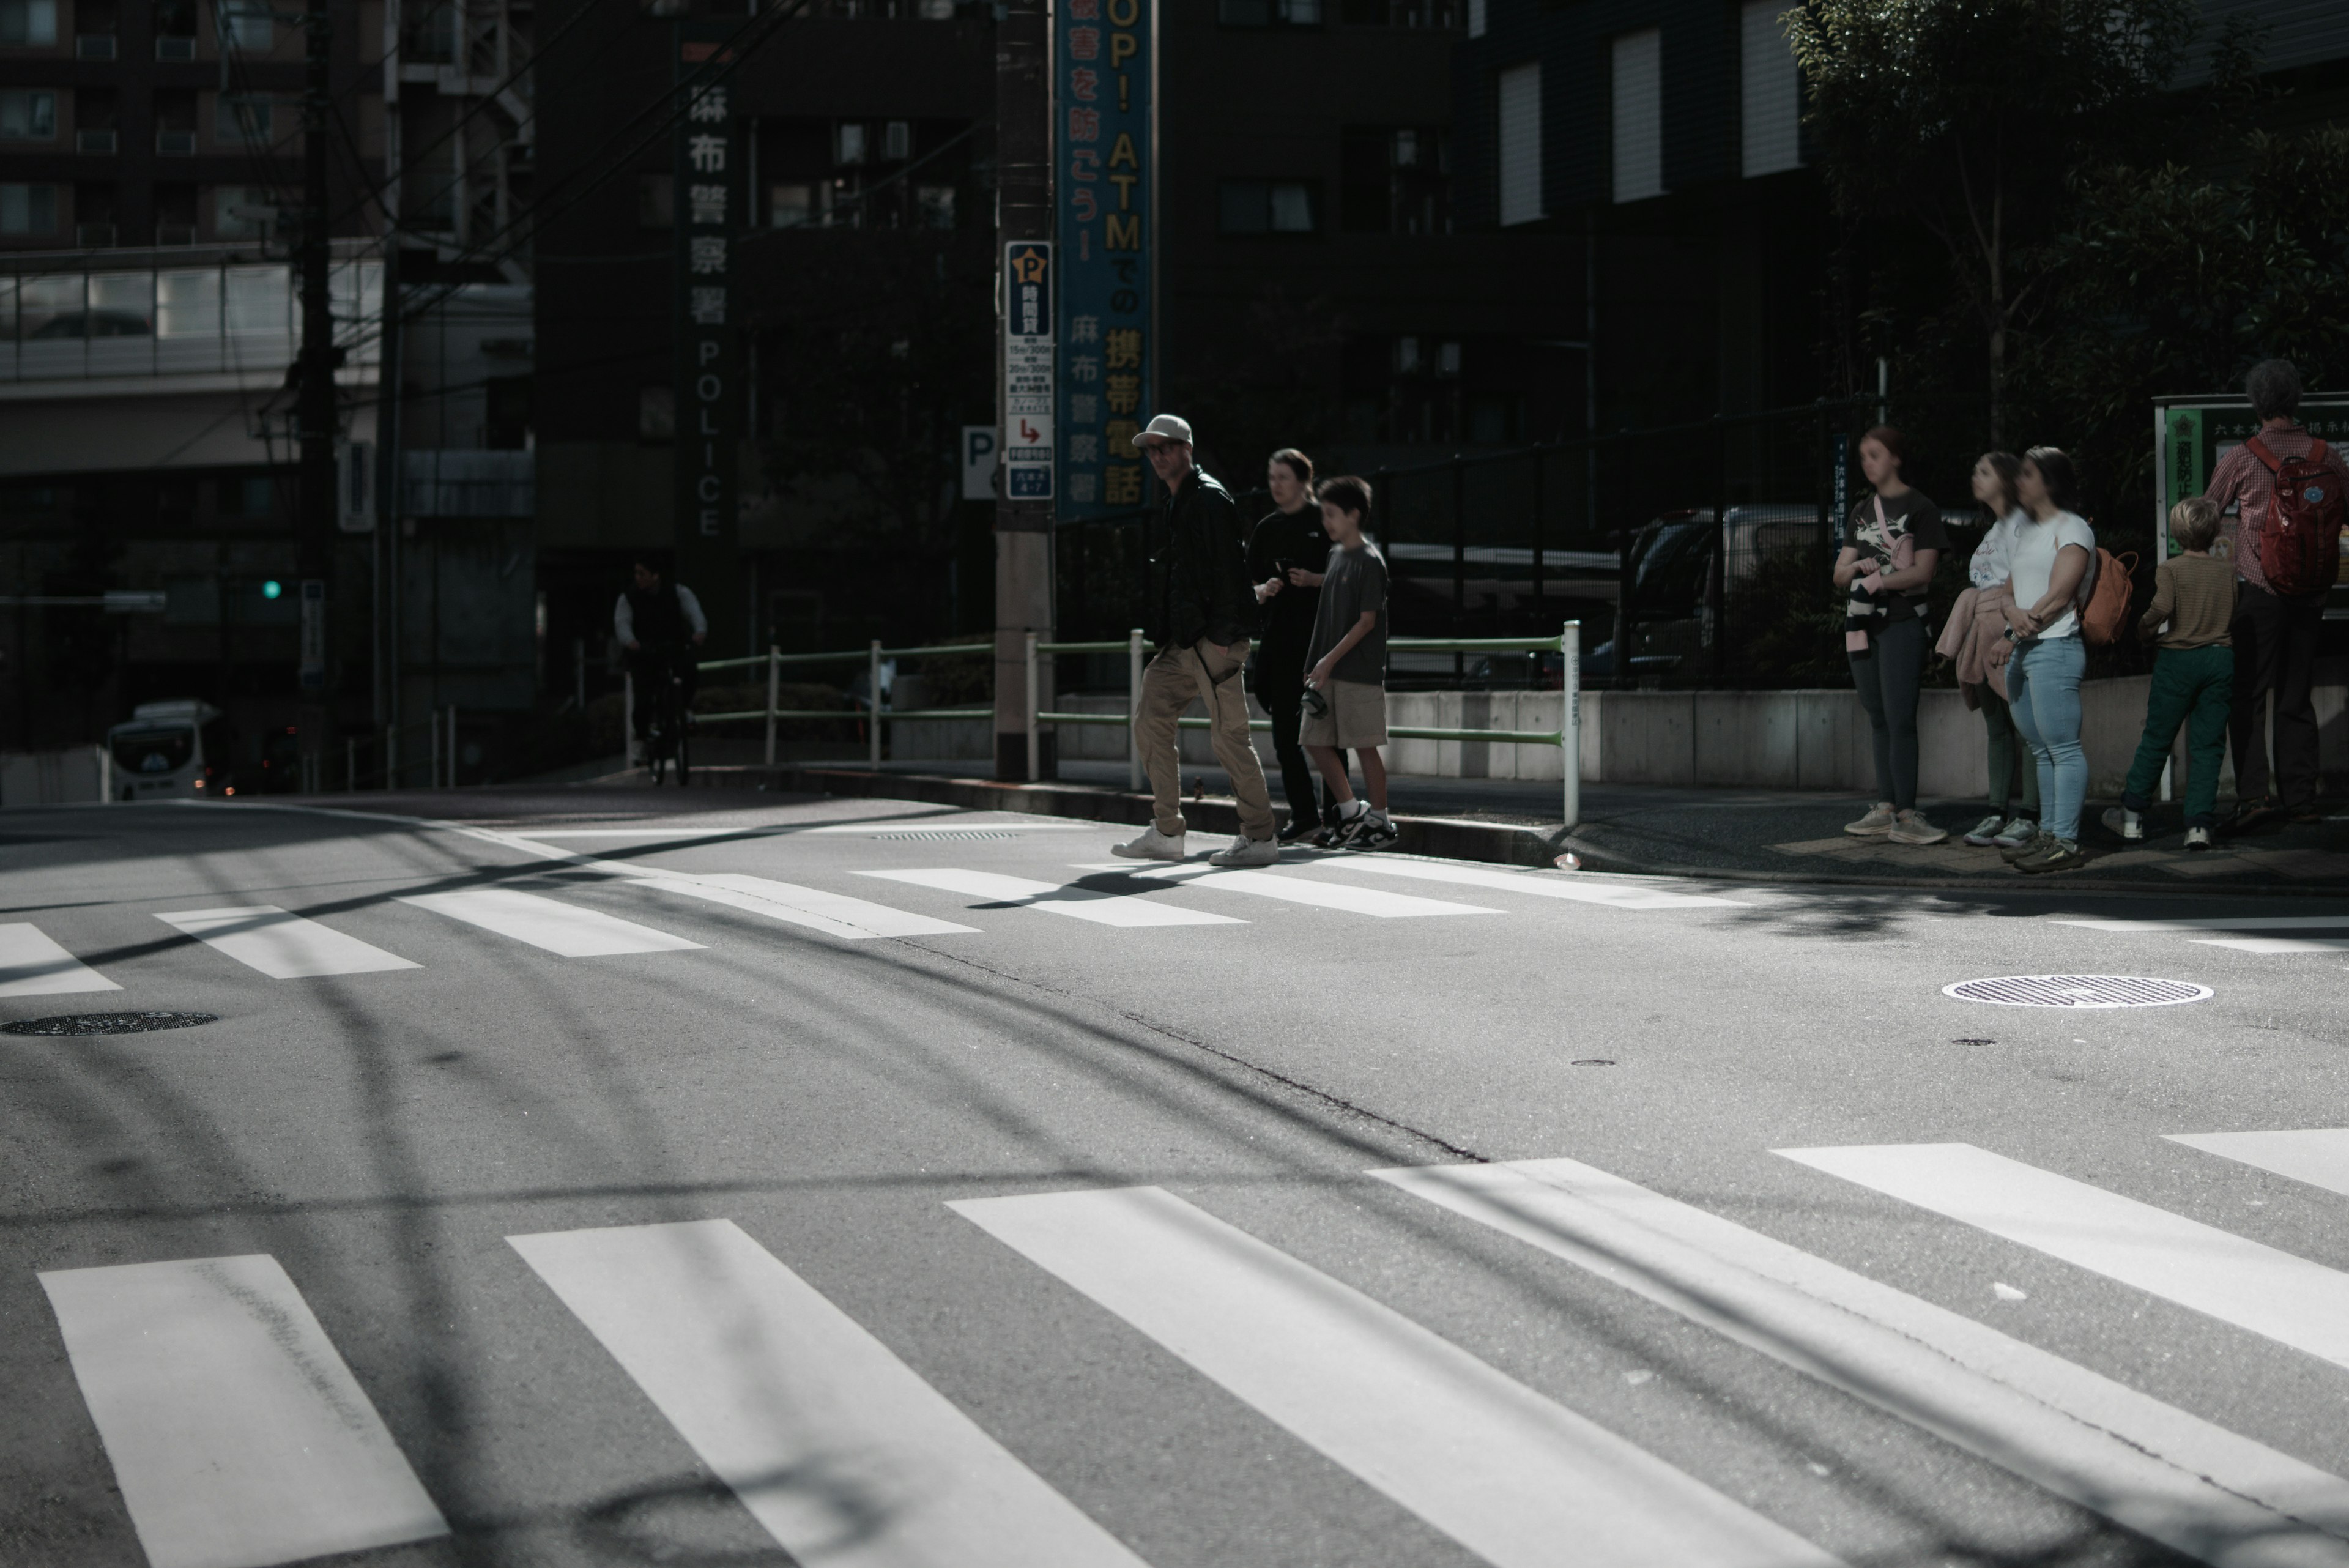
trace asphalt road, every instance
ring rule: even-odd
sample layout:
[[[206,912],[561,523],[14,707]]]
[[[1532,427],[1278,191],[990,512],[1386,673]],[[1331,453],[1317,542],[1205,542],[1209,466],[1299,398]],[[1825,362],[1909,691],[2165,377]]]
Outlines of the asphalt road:
[[[2349,1078],[2341,1066],[2349,900],[1747,887],[1303,854],[1248,877],[1108,870],[1112,828],[885,803],[582,791],[363,798],[358,810],[233,805],[23,810],[0,815],[0,1021],[105,1011],[215,1013],[200,1026],[99,1036],[0,1034],[0,1563],[739,1564],[1766,1568],[1812,1564],[2349,1564]],[[2024,974],[2159,978],[2200,1000],[2126,1009],[1993,1006],[1944,994],[1954,982]]]

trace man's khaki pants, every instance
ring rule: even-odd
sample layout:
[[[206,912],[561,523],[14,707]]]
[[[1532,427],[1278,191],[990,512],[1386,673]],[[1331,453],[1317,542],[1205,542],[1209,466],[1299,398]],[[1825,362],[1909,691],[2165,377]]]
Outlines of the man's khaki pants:
[[[1203,701],[1210,721],[1214,753],[1232,782],[1242,833],[1250,840],[1273,838],[1275,824],[1265,776],[1251,741],[1241,673],[1251,646],[1244,639],[1225,647],[1203,640],[1194,647],[1164,649],[1145,668],[1134,724],[1137,747],[1153,785],[1156,831],[1170,836],[1184,835],[1187,825],[1181,812],[1181,762],[1177,746],[1178,719],[1195,697]]]

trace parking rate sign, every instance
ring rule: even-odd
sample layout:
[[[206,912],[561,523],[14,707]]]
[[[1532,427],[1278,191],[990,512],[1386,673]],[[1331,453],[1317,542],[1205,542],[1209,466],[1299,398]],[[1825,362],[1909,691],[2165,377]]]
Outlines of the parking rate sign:
[[[1156,0],[1061,0],[1053,24],[1054,140],[1061,258],[1061,515],[1081,517],[1141,506],[1147,493],[1142,457],[1132,442],[1154,402],[1155,371],[1152,306],[1155,171],[1153,100]]]
[[[1051,243],[1022,241],[1005,245],[1005,389],[1002,468],[1005,496],[1013,501],[1049,501],[1054,497],[1055,280]]]

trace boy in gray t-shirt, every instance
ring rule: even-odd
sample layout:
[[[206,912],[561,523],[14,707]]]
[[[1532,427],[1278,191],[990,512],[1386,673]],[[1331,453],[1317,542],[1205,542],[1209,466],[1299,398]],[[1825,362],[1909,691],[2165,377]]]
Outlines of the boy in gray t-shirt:
[[[1327,480],[1318,489],[1325,531],[1334,543],[1319,585],[1320,597],[1308,653],[1307,694],[1299,739],[1338,800],[1339,821],[1323,835],[1323,843],[1349,847],[1375,848],[1395,842],[1400,834],[1387,816],[1386,771],[1378,749],[1387,742],[1383,682],[1387,641],[1387,568],[1381,554],[1362,535],[1371,500],[1370,487],[1359,478],[1346,476]],[[1344,754],[1350,749],[1361,758],[1369,805],[1353,797]]]

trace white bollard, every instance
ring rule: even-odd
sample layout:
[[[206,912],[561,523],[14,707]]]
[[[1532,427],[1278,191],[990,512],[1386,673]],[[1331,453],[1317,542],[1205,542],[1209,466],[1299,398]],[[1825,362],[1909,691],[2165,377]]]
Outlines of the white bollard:
[[[1561,701],[1561,747],[1563,768],[1563,817],[1565,829],[1570,832],[1579,825],[1580,685],[1578,622],[1569,621],[1563,627],[1558,642],[1562,663]]]
[[[1129,791],[1139,792],[1143,782],[1143,766],[1138,740],[1138,718],[1143,675],[1143,630],[1138,628],[1131,629],[1129,639]]]
[[[1038,639],[1033,631],[1024,634],[1024,648],[1026,694],[1026,781],[1032,784],[1039,782],[1040,765],[1039,721],[1040,701]]]
[[[768,659],[767,711],[765,725],[764,758],[766,766],[772,769],[777,760],[777,711],[779,705],[780,649],[771,646]]]
[[[870,643],[868,672],[868,692],[871,719],[869,729],[869,764],[872,771],[878,773],[882,758],[880,685],[882,642],[876,639]]]

